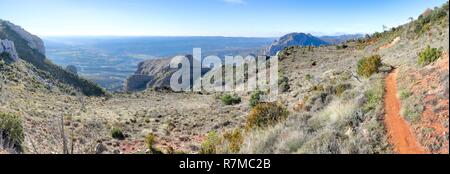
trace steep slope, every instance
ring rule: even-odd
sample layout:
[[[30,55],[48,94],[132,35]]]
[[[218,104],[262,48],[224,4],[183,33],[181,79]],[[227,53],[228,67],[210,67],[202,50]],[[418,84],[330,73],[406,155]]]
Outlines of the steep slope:
[[[80,78],[77,76],[64,70],[64,69],[50,62],[45,56],[45,48],[43,47],[43,43],[39,38],[35,36],[30,34],[21,28],[16,26],[9,22],[0,20],[0,39],[4,40],[8,40],[13,42],[19,57],[25,61],[33,65],[38,69],[45,72],[49,73],[52,78],[56,79],[61,82],[72,86],[77,89],[81,90],[84,94],[89,95],[94,95],[99,96],[105,94],[104,90],[99,87],[95,84],[87,80]]]
[[[45,51],[44,42],[38,37],[28,32],[19,26],[7,21],[3,21],[4,25],[7,25],[9,29],[13,31],[18,34],[21,38],[27,41],[29,47],[36,50],[40,53],[44,55],[45,55]],[[1,23],[1,19],[0,21]]]
[[[150,87],[164,87],[162,86],[170,87],[170,77],[177,69],[170,69],[170,59],[157,59],[155,60],[149,60],[142,62],[139,64],[135,74],[128,78],[125,84],[125,91],[135,91],[144,90]]]
[[[159,88],[170,89],[170,80],[172,76],[179,68],[170,68],[170,64],[172,60],[168,58],[166,59],[158,59],[148,60],[140,63],[137,70],[134,75],[128,78],[125,84],[125,91],[139,91],[144,90],[148,88]],[[191,71],[194,65],[192,62],[196,60],[190,55],[184,55],[191,63]],[[209,69],[207,68],[202,68],[202,74],[208,73]],[[191,84],[194,84],[195,79],[191,79]]]
[[[279,54],[281,59],[280,67],[283,76],[287,78],[290,88],[280,96],[279,102],[283,103],[292,113],[286,120],[279,123],[274,126],[246,134],[240,153],[335,153],[439,153],[448,154],[448,124],[449,120],[448,109],[448,83],[449,19],[448,2],[441,7],[428,11],[412,22],[382,33],[375,33],[369,37],[346,43],[349,47],[340,49],[331,46],[315,48],[311,51],[306,48],[298,47],[289,47]],[[358,75],[357,70],[358,61],[371,55],[379,55],[384,65],[377,70],[375,74],[367,78]],[[384,112],[391,112],[391,99],[397,97],[401,100],[397,109],[393,113],[399,113],[394,119],[405,120],[400,122],[394,121],[387,121],[392,118]],[[396,67],[398,70],[397,83],[392,75],[385,81],[392,67]],[[428,65],[420,65],[420,55],[432,59]],[[390,134],[391,128],[401,128],[402,132]],[[389,93],[385,95],[385,85],[390,85]],[[398,84],[398,93],[390,88]],[[416,151],[408,148],[424,147]],[[386,104],[385,97],[390,100]],[[408,139],[405,144],[404,138]]]
[[[292,33],[284,36],[280,38],[276,41],[273,43],[266,49],[265,54],[271,56],[275,55],[280,51],[281,51],[285,48],[291,46],[315,46],[328,45],[330,44],[318,38],[311,35],[312,34],[298,33]]]

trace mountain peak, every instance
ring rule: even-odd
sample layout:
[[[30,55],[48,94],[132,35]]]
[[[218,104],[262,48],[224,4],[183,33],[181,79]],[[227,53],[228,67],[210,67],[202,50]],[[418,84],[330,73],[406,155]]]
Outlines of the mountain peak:
[[[281,37],[267,48],[265,52],[266,55],[275,55],[280,51],[287,47],[292,46],[298,45],[299,46],[317,46],[328,45],[330,44],[326,42],[308,33],[309,34],[303,33],[290,33],[286,35]]]

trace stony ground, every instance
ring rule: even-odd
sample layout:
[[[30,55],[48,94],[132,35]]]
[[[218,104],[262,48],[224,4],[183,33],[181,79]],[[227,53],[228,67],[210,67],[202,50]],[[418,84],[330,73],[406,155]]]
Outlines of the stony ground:
[[[11,111],[20,111],[23,115],[25,124],[26,144],[30,153],[62,153],[62,139],[60,135],[61,119],[64,119],[65,133],[71,146],[73,139],[74,153],[93,153],[96,145],[102,142],[107,148],[109,153],[144,153],[147,148],[144,142],[145,137],[150,133],[156,136],[156,146],[163,150],[171,148],[177,151],[188,153],[197,153],[205,135],[211,131],[221,132],[226,129],[231,129],[243,123],[247,110],[244,104],[233,106],[223,106],[216,95],[186,94],[148,91],[148,92],[126,95],[117,95],[111,98],[85,98],[63,95],[51,95],[47,93],[36,93],[24,96],[15,96],[13,100],[8,101],[2,108],[7,108]],[[114,127],[122,129],[125,136],[124,140],[112,139],[110,130]]]

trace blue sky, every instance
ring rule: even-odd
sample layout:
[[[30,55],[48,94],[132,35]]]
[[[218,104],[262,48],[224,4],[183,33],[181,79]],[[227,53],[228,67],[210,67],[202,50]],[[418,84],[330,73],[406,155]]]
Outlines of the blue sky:
[[[27,30],[40,36],[71,35],[117,35],[126,36],[130,35],[169,36],[243,36],[276,37],[292,32],[308,32],[318,35],[348,33],[370,33],[382,30],[382,24],[391,27],[407,22],[409,17],[416,17],[426,9],[441,5],[447,0],[125,0],[0,0],[0,19],[8,20],[23,27]]]

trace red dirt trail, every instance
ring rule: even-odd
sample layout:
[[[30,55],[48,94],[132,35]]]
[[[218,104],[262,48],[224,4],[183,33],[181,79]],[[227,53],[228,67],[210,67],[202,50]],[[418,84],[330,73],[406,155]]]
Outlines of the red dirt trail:
[[[398,70],[395,70],[386,77],[386,84],[385,107],[386,114],[385,117],[385,123],[389,137],[389,141],[394,147],[394,151],[399,154],[422,154],[427,153],[420,145],[417,141],[411,129],[408,124],[400,114],[400,101],[397,96],[397,78]]]

